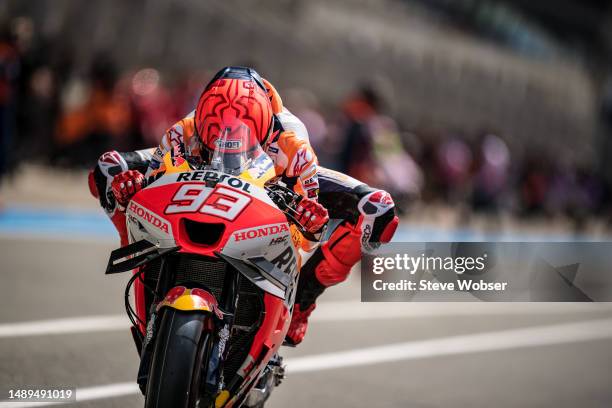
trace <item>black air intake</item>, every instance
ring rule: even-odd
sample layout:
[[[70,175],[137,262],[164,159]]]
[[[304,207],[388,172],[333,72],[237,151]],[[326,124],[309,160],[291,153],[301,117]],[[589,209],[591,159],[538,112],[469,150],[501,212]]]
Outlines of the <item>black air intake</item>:
[[[222,238],[226,225],[217,223],[202,223],[194,221],[185,218],[183,221],[186,233],[190,241],[195,244],[209,246],[216,244]]]

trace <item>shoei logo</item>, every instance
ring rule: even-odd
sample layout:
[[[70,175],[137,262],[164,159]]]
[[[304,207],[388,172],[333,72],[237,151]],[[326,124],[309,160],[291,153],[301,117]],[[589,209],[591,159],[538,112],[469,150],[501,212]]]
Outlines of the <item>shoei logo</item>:
[[[247,240],[264,237],[271,235],[275,235],[284,232],[289,231],[287,224],[276,224],[252,229],[239,231],[234,233],[234,238],[236,242],[240,241]]]
[[[226,140],[216,139],[215,144],[219,147],[223,149],[230,150],[237,150],[241,148],[242,144],[241,140]]]
[[[139,205],[132,201],[129,206],[129,211],[136,215],[136,216],[154,226],[169,235],[169,226],[167,222]]]

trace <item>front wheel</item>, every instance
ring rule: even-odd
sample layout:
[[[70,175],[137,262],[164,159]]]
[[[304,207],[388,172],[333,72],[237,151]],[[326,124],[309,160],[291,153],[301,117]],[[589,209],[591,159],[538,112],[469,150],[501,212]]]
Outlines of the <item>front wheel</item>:
[[[205,407],[209,404],[198,403],[200,399],[200,379],[202,365],[206,364],[209,348],[210,333],[205,330],[206,314],[198,312],[186,312],[168,308],[164,310],[156,339],[155,348],[147,385],[145,408],[162,408],[166,407],[181,408]]]

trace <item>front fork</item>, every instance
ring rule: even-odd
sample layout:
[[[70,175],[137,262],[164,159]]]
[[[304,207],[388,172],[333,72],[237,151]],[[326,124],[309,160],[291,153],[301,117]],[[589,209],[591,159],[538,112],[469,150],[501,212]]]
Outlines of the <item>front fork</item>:
[[[150,303],[149,314],[140,352],[141,360],[139,368],[137,381],[142,392],[145,393],[157,330],[157,323],[158,317],[164,308],[172,308],[185,311],[199,311],[210,312],[211,317],[207,328],[215,334],[215,338],[212,351],[205,371],[207,375],[203,382],[204,391],[209,395],[214,395],[223,388],[223,365],[227,351],[227,346],[234,321],[235,313],[238,302],[241,275],[233,268],[227,268],[219,303],[210,291],[203,288],[188,288],[184,286],[176,286],[176,273],[172,263],[163,258],[155,293]],[[158,294],[165,294],[163,298]]]

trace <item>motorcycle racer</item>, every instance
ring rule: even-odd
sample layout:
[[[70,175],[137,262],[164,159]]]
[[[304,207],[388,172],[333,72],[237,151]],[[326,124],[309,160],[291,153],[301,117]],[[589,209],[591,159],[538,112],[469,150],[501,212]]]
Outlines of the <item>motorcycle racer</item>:
[[[163,137],[157,148],[131,152],[110,151],[103,154],[89,176],[89,190],[98,199],[120,234],[122,246],[128,244],[125,217],[125,206],[133,195],[145,186],[146,181],[162,175],[165,170],[163,158],[169,151],[174,162],[185,160],[195,164],[209,163],[221,131],[221,124],[234,117],[247,124],[249,132],[255,135],[263,149],[273,160],[276,173],[284,183],[304,197],[297,208],[297,219],[310,233],[320,233],[330,217],[340,222],[327,241],[317,248],[301,269],[292,320],[286,338],[286,344],[296,345],[301,342],[306,332],[309,316],[315,308],[316,300],[326,288],[345,281],[352,267],[360,260],[362,248],[367,249],[374,243],[390,241],[398,225],[393,200],[387,192],[372,188],[353,178],[318,165],[316,156],[309,143],[307,130],[301,121],[284,107],[277,90],[253,69],[244,67],[225,67],[217,73],[203,91],[195,110],[172,126]],[[139,306],[143,296],[136,290],[137,313],[144,313],[144,308]]]

